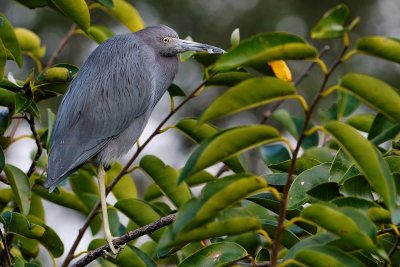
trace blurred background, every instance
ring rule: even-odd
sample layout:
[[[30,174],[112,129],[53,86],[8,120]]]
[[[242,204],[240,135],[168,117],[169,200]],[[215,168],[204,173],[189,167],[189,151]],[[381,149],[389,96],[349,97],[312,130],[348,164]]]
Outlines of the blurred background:
[[[283,31],[299,35],[320,49],[329,44],[331,49],[323,58],[329,64],[335,57],[342,44],[341,40],[311,41],[309,32],[325,11],[337,4],[344,3],[350,7],[350,21],[357,16],[362,17],[359,25],[350,35],[352,42],[362,35],[375,35],[400,36],[400,0],[361,0],[343,1],[327,0],[323,1],[305,0],[210,0],[206,1],[184,0],[136,0],[130,2],[137,8],[146,25],[165,24],[175,29],[182,39],[190,35],[195,41],[202,42],[229,49],[231,32],[239,27],[242,40],[255,34],[263,32]],[[71,21],[62,17],[50,8],[44,8],[31,10],[11,0],[0,0],[0,12],[4,14],[14,26],[27,28],[38,34],[46,48],[46,53],[43,62],[47,62],[52,54],[71,26]],[[181,137],[174,129],[154,139],[142,154],[155,154],[166,163],[178,168],[182,167],[193,147],[190,142]],[[349,71],[367,73],[378,76],[396,88],[400,88],[400,67],[392,63],[360,56],[356,56],[337,70],[330,83],[335,82],[340,74]],[[60,234],[67,251],[84,219],[76,212],[47,203],[47,223]],[[82,35],[76,35],[70,40],[57,62],[66,62],[80,66],[97,44]],[[185,92],[190,93],[202,80],[202,68],[196,61],[190,60],[181,64],[180,69],[175,81]],[[8,163],[14,164],[26,171],[29,167],[29,159],[35,142],[25,139],[8,148],[6,156]],[[202,96],[194,100],[175,116],[170,123],[186,116],[199,116],[204,108],[225,88],[208,88]],[[215,122],[223,128],[231,125],[256,123],[260,121],[262,114],[268,106]],[[319,68],[315,67],[308,78],[299,86],[300,93],[306,95],[306,99],[310,100],[318,89],[323,77]],[[124,33],[130,31],[104,12],[96,9],[92,13],[92,23],[110,27],[116,33]],[[158,105],[141,139],[147,137],[169,111],[169,99],[166,95]],[[8,61],[7,72],[12,72],[16,79],[25,79],[35,64],[25,57],[24,67],[20,69],[12,61]],[[307,62],[288,62],[294,78],[300,74],[311,63]],[[60,98],[41,102],[42,114],[50,106],[56,113]],[[135,171],[133,175],[139,188],[148,185],[148,180]],[[281,106],[295,114],[302,115],[294,102],[288,102]],[[91,238],[88,232],[77,251],[84,250]],[[25,124],[18,128],[17,135],[29,134],[29,129]],[[321,104],[327,107],[335,100],[335,96]],[[252,158],[250,153],[246,159],[250,163]],[[258,168],[259,164],[253,163],[251,168]],[[129,154],[120,161],[129,159]]]

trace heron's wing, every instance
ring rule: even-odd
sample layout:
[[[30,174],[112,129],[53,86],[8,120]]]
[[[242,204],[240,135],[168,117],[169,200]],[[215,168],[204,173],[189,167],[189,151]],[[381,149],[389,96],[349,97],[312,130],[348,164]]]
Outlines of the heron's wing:
[[[84,163],[98,154],[110,140],[116,137],[127,128],[138,117],[142,115],[153,106],[154,89],[155,87],[152,66],[154,67],[154,55],[149,52],[147,47],[131,34],[114,37],[99,46],[90,56],[72,82],[62,102],[57,116],[48,164],[48,176],[44,185],[52,189],[68,175]]]

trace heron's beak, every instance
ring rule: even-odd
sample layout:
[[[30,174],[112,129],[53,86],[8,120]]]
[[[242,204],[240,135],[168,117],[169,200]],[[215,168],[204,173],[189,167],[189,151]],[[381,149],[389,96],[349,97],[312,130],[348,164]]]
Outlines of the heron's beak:
[[[172,38],[174,47],[179,53],[189,51],[197,51],[206,52],[210,54],[221,54],[226,53],[226,51],[220,48],[206,44],[185,40],[180,39],[176,38]]]

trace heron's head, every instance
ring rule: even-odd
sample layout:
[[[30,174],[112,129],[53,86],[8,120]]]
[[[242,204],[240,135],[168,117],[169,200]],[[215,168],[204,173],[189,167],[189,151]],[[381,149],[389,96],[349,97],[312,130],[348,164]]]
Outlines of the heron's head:
[[[221,54],[226,52],[223,49],[213,46],[206,44],[199,43],[191,41],[179,39],[178,34],[172,29],[167,26],[163,25],[154,26],[148,27],[139,32],[138,32],[146,41],[152,47],[163,56],[168,57],[173,57],[180,53],[188,51],[197,51],[206,52],[212,54]]]

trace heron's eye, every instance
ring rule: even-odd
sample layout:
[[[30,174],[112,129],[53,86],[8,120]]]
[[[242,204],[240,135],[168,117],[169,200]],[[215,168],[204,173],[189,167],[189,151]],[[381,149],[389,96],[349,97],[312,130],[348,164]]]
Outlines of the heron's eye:
[[[169,43],[170,42],[170,38],[166,37],[164,38],[163,39],[164,44],[165,43]]]

